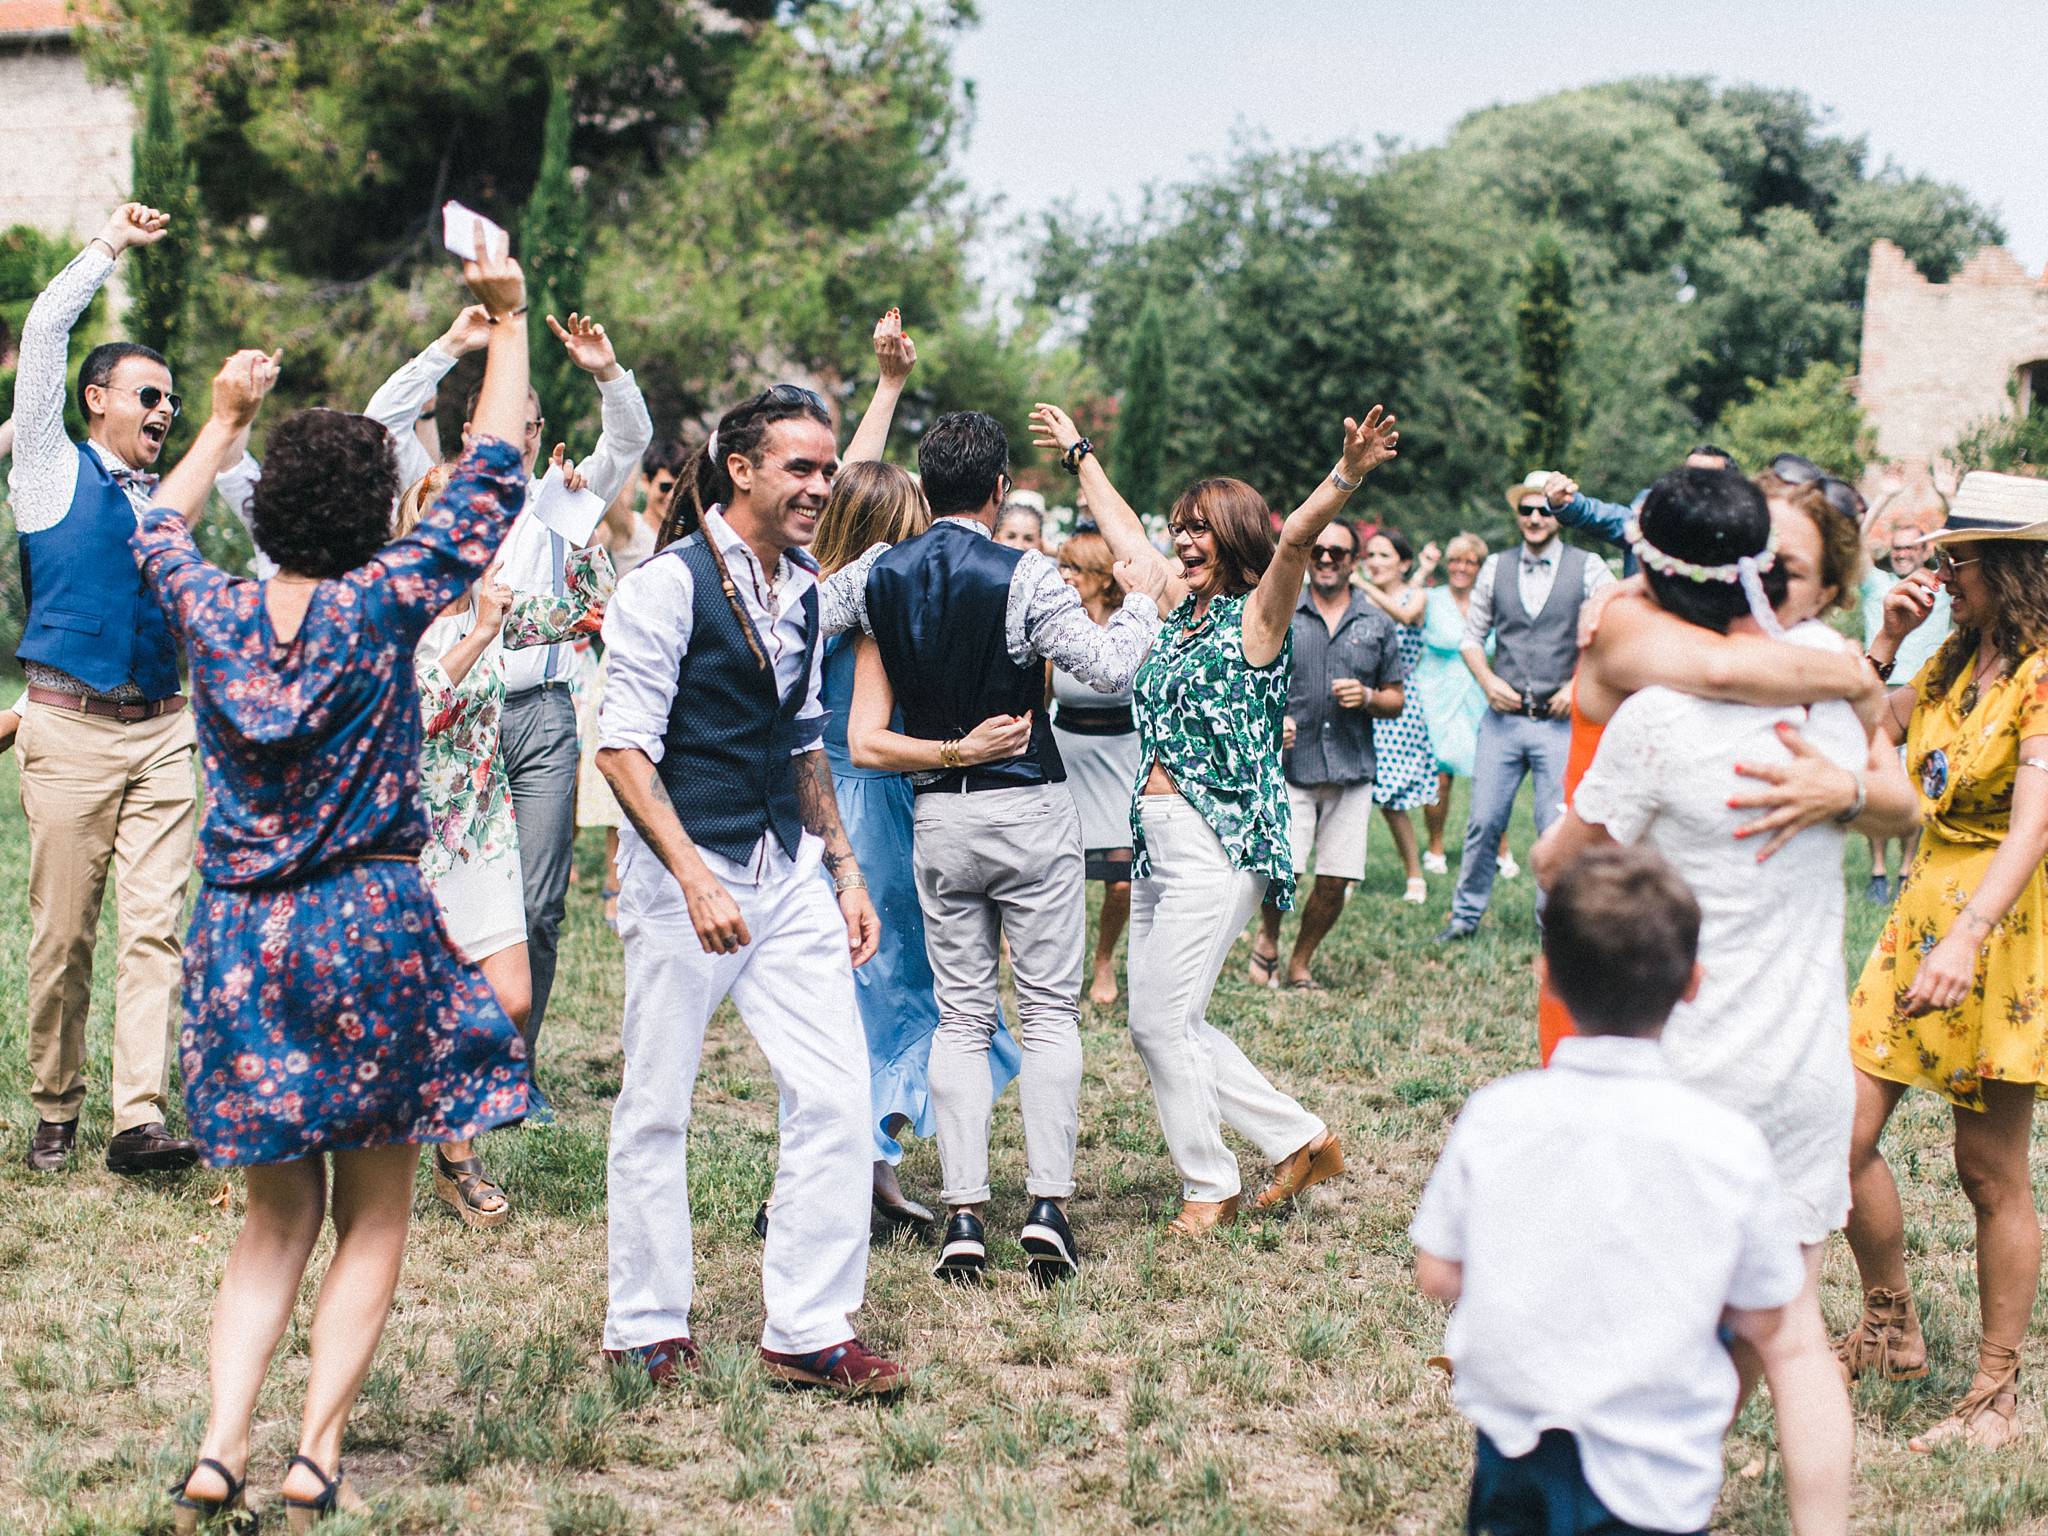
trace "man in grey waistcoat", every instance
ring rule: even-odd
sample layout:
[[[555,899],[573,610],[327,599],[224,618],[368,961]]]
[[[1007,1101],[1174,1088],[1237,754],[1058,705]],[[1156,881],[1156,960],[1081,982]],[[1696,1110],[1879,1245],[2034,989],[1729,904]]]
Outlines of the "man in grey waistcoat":
[[[1506,491],[1517,520],[1520,546],[1487,557],[1473,588],[1461,655],[1486,694],[1489,708],[1479,727],[1470,810],[1449,924],[1436,936],[1439,943],[1470,938],[1486,910],[1498,866],[1498,848],[1524,778],[1534,775],[1534,815],[1539,836],[1559,814],[1570,739],[1570,682],[1576,665],[1578,619],[1585,601],[1615,578],[1602,561],[1561,542],[1559,522],[1544,493],[1549,473],[1539,470]],[[1496,644],[1490,663],[1485,650],[1489,635]]]

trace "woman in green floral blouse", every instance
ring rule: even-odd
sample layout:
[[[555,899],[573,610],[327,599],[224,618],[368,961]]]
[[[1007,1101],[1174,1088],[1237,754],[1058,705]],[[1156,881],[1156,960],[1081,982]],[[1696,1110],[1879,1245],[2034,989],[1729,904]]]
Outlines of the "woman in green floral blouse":
[[[1248,484],[1227,478],[1200,480],[1179,497],[1168,520],[1182,573],[1169,584],[1162,606],[1171,611],[1133,689],[1142,763],[1133,810],[1134,870],[1129,967],[1130,1033],[1151,1080],[1170,1154],[1183,1183],[1184,1207],[1169,1229],[1190,1236],[1229,1224],[1236,1215],[1242,1186],[1236,1161],[1221,1137],[1225,1122],[1259,1146],[1275,1167],[1271,1183],[1253,1202],[1258,1210],[1279,1205],[1344,1168],[1338,1139],[1322,1122],[1268,1082],[1230,1039],[1205,1021],[1207,1005],[1230,948],[1271,887],[1284,906],[1292,888],[1287,805],[1281,770],[1281,731],[1291,669],[1290,626],[1315,541],[1371,469],[1396,455],[1395,419],[1376,405],[1361,422],[1345,419],[1342,459],[1282,527],[1276,549],[1267,503]],[[1124,510],[1124,503],[1064,411],[1041,405],[1034,413],[1034,434],[1077,472],[1090,507]]]

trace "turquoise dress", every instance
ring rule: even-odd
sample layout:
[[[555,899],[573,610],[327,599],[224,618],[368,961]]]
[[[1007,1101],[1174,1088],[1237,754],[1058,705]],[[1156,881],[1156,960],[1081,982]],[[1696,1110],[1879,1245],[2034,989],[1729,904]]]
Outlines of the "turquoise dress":
[[[854,972],[857,1000],[870,1057],[872,1121],[877,1159],[899,1163],[904,1149],[884,1128],[891,1119],[901,1115],[919,1137],[930,1137],[936,1128],[928,1092],[928,1060],[939,1018],[912,862],[913,793],[905,775],[853,766],[846,739],[847,714],[853,690],[856,632],[832,637],[826,644],[820,696],[827,712],[823,743],[832,770],[839,814],[880,920],[882,934],[876,954]],[[989,1049],[992,1098],[998,1097],[1020,1070],[1021,1049],[1000,1019]]]
[[[1460,655],[1467,623],[1448,587],[1429,588],[1422,628],[1420,659],[1413,665],[1409,683],[1411,694],[1420,696],[1439,772],[1470,778],[1473,773],[1478,728],[1487,711],[1485,694]]]

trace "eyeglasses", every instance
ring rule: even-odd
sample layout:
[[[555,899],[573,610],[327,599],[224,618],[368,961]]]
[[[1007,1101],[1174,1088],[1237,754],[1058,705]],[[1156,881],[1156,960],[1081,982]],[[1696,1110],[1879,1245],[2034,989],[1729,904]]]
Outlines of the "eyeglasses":
[[[524,430],[530,436],[542,434],[546,425],[546,420],[544,416],[539,418],[529,419],[524,424]]]
[[[1951,579],[1957,570],[1965,566],[1979,563],[1981,556],[1958,560],[1945,550],[1936,550],[1934,568],[1938,576],[1945,580]]]
[[[1801,455],[1784,453],[1773,459],[1768,467],[1768,472],[1790,485],[1817,484],[1831,509],[1860,528],[1867,504],[1861,494],[1848,482],[1828,474],[1817,464]]]
[[[164,391],[155,385],[132,387],[132,391],[137,397],[145,411],[153,411],[167,399],[173,419],[182,414],[182,397],[177,393]]]
[[[1316,545],[1312,551],[1311,559],[1313,564],[1339,564],[1348,562],[1355,558],[1354,552],[1348,549],[1336,546]]]
[[[1202,519],[1168,524],[1168,534],[1176,536],[1184,535],[1192,539],[1207,535],[1210,531],[1210,526]]]

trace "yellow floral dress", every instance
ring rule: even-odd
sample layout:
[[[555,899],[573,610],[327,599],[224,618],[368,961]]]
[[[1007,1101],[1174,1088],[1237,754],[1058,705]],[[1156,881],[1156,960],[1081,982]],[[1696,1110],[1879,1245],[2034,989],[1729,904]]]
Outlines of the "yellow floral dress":
[[[1897,1002],[1914,980],[1921,959],[1942,939],[1971,897],[2008,831],[2021,741],[2048,733],[2048,657],[2037,653],[1971,700],[1974,659],[1942,696],[1932,696],[1931,660],[1914,680],[1917,699],[1908,730],[1906,766],[1918,785],[1925,832],[1895,907],[1851,997],[1851,1044],[1854,1063],[1871,1076],[1933,1090],[1960,1106],[1982,1110],[1982,1081],[2048,1082],[2048,882],[2039,866],[1981,950],[1972,992],[1957,1007],[1907,1018]]]

